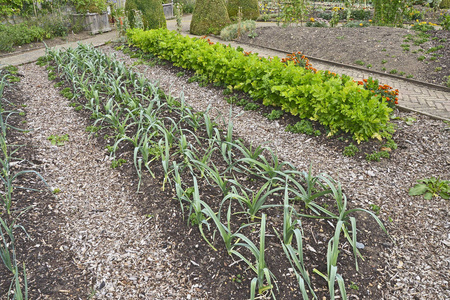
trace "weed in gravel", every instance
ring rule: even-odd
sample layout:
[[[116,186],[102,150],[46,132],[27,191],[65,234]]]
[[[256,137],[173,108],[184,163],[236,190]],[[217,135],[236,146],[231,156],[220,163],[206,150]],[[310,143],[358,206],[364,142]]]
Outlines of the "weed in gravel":
[[[355,145],[351,143],[350,145],[345,147],[343,151],[343,155],[346,156],[351,157],[356,155],[356,153],[360,151],[358,147]]]
[[[448,77],[444,77],[444,81],[446,81],[445,85],[450,88],[450,76],[446,76]]]
[[[357,60],[356,59],[355,64],[363,66],[366,64],[364,62],[360,60]]]
[[[304,134],[317,136],[321,135],[321,134],[320,130],[314,130],[314,129],[311,122],[307,120],[302,120],[296,123],[297,124],[291,125],[292,124],[287,125],[285,131],[295,133],[302,133]]]
[[[284,115],[284,111],[280,110],[275,110],[275,109],[270,112],[271,113],[264,114],[265,117],[270,120],[275,120],[279,119]]]
[[[55,83],[54,86],[56,88],[58,88],[64,85],[64,81],[60,81],[60,82]]]
[[[440,178],[433,177],[417,180],[418,184],[413,187],[409,189],[409,195],[413,196],[424,195],[425,200],[430,200],[434,197],[440,197],[447,200],[450,199],[450,181],[446,180],[441,180]]]
[[[47,65],[50,59],[48,56],[43,56],[39,57],[36,63],[36,65],[43,66]]]
[[[70,100],[71,99],[75,96],[74,95],[71,90],[71,88],[67,87],[63,89],[60,92],[61,95],[66,98]]]
[[[390,155],[388,151],[376,151],[370,154],[366,154],[366,160],[369,161],[375,161],[379,162],[381,158],[390,158]]]
[[[68,134],[65,134],[60,136],[56,135],[52,135],[46,139],[50,141],[52,145],[60,146],[64,146],[64,143],[67,141],[69,141],[69,137]]]
[[[181,77],[185,75],[185,72],[181,71],[177,73],[176,74],[177,77]]]
[[[236,96],[229,96],[231,97],[227,97],[223,98],[226,99],[227,103],[230,104],[236,104],[238,101],[238,97]]]
[[[370,204],[370,209],[377,215],[379,215],[380,209],[381,209],[380,206],[374,204]]]
[[[401,44],[401,46],[403,50],[403,51],[408,52],[406,51],[410,51],[410,45],[408,44]]]
[[[355,282],[351,281],[350,284],[350,289],[357,290],[359,290],[359,287]]]
[[[120,158],[122,159],[114,160],[111,162],[111,168],[114,169],[121,166],[128,161],[125,161],[127,160]]]
[[[255,103],[248,103],[244,106],[244,110],[247,111],[254,111],[259,109],[259,105]]]
[[[100,129],[101,131],[101,126],[87,126],[85,131],[88,132],[95,133],[99,131]]]
[[[240,106],[244,106],[245,107],[249,102],[247,99],[243,98],[241,99],[240,100],[236,102],[236,105]]]
[[[208,80],[206,76],[198,74],[195,74],[195,75],[188,79],[188,83],[197,82],[199,82],[198,83],[200,87],[204,87],[208,85]]]
[[[420,61],[424,61],[426,57],[422,55],[417,58],[419,62]]]
[[[48,80],[52,81],[56,79],[57,77],[55,72],[53,71],[52,71],[48,73]]]
[[[396,74],[399,72],[395,69],[393,69],[388,73],[392,74]]]

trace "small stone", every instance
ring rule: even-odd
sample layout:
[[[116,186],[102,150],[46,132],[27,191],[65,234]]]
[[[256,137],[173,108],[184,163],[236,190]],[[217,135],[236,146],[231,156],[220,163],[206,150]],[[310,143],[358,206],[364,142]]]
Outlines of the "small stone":
[[[365,247],[366,246],[362,243],[358,242],[356,242],[356,248],[360,249],[364,249]]]

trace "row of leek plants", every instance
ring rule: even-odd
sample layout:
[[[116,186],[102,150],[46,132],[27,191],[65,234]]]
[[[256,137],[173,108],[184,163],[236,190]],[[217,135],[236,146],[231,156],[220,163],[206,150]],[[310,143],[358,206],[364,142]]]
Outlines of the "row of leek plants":
[[[3,184],[3,191],[1,191],[2,207],[0,214],[0,234],[1,238],[0,251],[0,256],[6,268],[11,274],[11,282],[7,294],[7,299],[28,299],[28,287],[25,263],[19,264],[17,256],[15,233],[16,229],[23,230],[28,237],[28,235],[23,226],[17,223],[19,218],[30,208],[19,210],[14,210],[12,206],[13,202],[13,193],[15,189],[24,187],[15,186],[14,182],[18,177],[27,173],[34,173],[41,177],[40,174],[33,170],[24,170],[14,173],[11,166],[15,163],[19,163],[23,160],[18,158],[15,155],[21,146],[11,145],[7,143],[7,133],[8,129],[21,130],[8,123],[10,117],[19,112],[15,111],[6,110],[4,104],[9,102],[4,97],[4,90],[8,83],[6,79],[8,75],[2,75],[2,70],[0,70],[0,146],[1,150],[0,163],[0,177]]]
[[[168,185],[173,189],[183,211],[188,217],[188,224],[195,225],[206,242],[215,250],[218,242],[215,238],[218,231],[229,255],[244,261],[255,274],[250,287],[250,295],[253,300],[257,294],[270,293],[275,299],[276,278],[267,265],[265,256],[266,246],[267,214],[271,208],[283,209],[284,219],[283,229],[279,236],[287,257],[295,270],[303,299],[317,298],[303,258],[301,218],[325,219],[336,222],[334,236],[328,241],[327,274],[314,270],[328,282],[330,297],[334,298],[336,280],[342,296],[346,294],[343,278],[337,273],[337,262],[341,235],[352,245],[357,269],[357,260],[361,255],[356,247],[356,220],[349,215],[358,210],[370,213],[385,231],[381,222],[372,212],[361,209],[347,209],[347,200],[339,184],[327,175],[313,176],[311,172],[299,171],[288,162],[280,162],[276,154],[268,147],[252,147],[234,138],[231,110],[225,129],[221,129],[215,122],[225,122],[225,118],[210,120],[209,112],[197,113],[186,104],[182,95],[177,99],[164,94],[155,86],[140,75],[131,71],[113,57],[105,55],[93,48],[81,45],[74,49],[48,52],[47,59],[56,63],[61,79],[66,80],[73,90],[73,99],[84,97],[84,107],[92,113],[94,124],[109,128],[115,132],[114,141],[110,148],[113,159],[120,144],[125,143],[133,148],[133,163],[140,180],[146,170],[153,176],[151,163],[160,160],[164,172],[163,189]],[[221,190],[222,200],[218,203],[208,203],[201,199],[201,182]],[[336,201],[338,212],[329,211],[320,205],[316,200],[329,195]],[[255,176],[263,183],[256,192],[242,183],[242,177]],[[255,242],[241,232],[248,226],[259,227],[259,243]],[[302,201],[314,214],[301,214],[295,211],[292,201]],[[283,193],[283,203],[271,203],[267,200]],[[246,225],[240,226],[232,223],[234,217],[247,219]],[[246,257],[244,253],[251,253],[252,257]]]

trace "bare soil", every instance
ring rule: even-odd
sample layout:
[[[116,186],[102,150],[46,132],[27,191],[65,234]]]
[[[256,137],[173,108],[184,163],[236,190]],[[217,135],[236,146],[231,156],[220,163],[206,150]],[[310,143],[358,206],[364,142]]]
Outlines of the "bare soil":
[[[450,76],[450,31],[440,30],[428,31],[429,37],[426,42],[419,45],[414,45],[414,39],[418,40],[417,32],[411,29],[374,26],[355,28],[339,27],[332,28],[312,27],[266,27],[257,29],[255,37],[242,36],[240,41],[262,47],[268,47],[289,52],[295,52],[300,51],[308,57],[324,59],[329,61],[352,65],[404,77],[411,77],[417,80],[440,85],[445,85],[448,79],[444,78]],[[430,52],[433,47],[443,47],[443,48]]]

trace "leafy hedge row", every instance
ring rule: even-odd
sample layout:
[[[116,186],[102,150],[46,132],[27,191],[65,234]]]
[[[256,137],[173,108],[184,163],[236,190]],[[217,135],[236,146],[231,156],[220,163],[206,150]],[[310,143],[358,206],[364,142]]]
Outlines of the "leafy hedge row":
[[[219,82],[225,85],[250,94],[254,99],[262,99],[264,105],[270,105],[280,107],[284,110],[300,117],[315,120],[330,128],[332,134],[340,130],[351,133],[358,142],[374,138],[388,137],[393,125],[389,123],[389,114],[392,110],[381,96],[374,94],[360,86],[348,76],[335,76],[327,71],[321,71],[315,72],[298,67],[290,62],[283,63],[278,57],[268,59],[259,57],[255,54],[246,55],[233,47],[212,43],[204,39],[190,38],[165,29],[146,31],[138,29],[128,31],[128,39],[131,44],[172,62],[177,66],[187,69],[193,69],[199,74],[204,74],[211,82]]]

